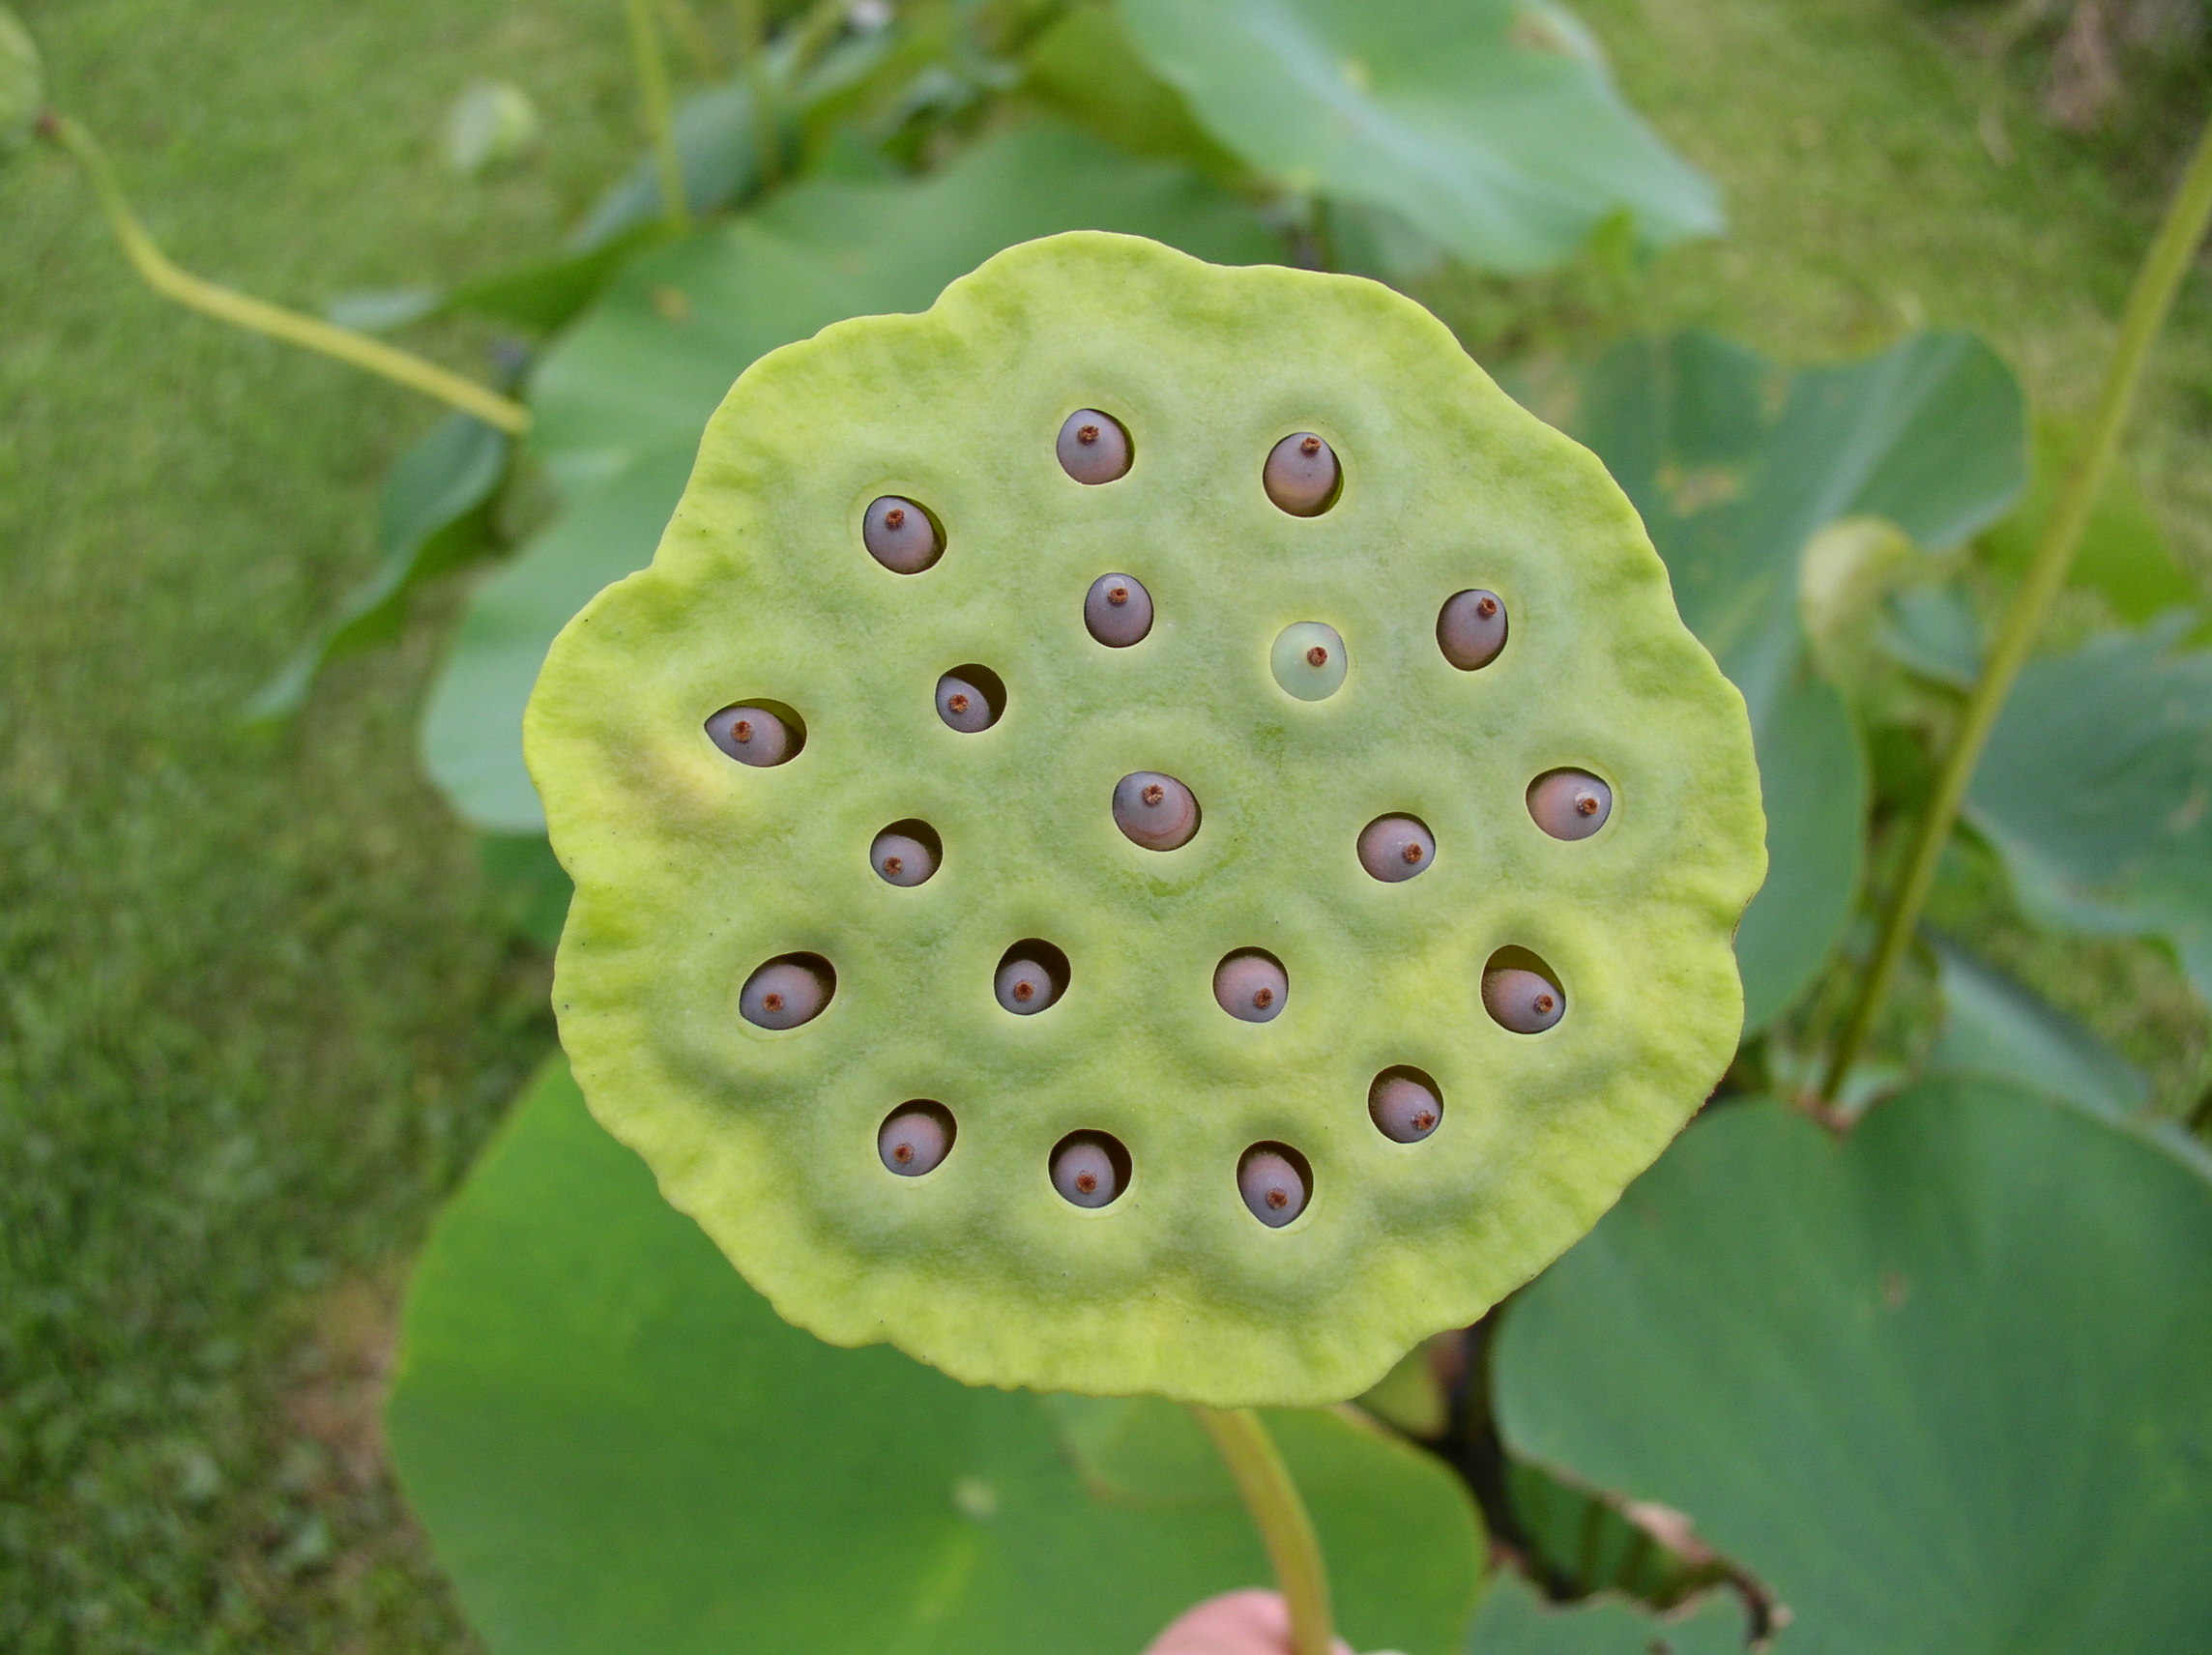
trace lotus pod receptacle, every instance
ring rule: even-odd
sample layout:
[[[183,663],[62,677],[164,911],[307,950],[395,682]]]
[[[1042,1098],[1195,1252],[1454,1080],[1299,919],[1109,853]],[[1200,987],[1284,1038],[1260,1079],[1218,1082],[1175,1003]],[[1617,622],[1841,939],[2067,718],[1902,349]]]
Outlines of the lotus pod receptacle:
[[[1695,1112],[1732,1057],[1741,1016],[1731,933],[1764,868],[1757,776],[1743,703],[1676,617],[1665,572],[1628,502],[1592,456],[1509,401],[1424,309],[1371,281],[1283,268],[1216,268],[1141,239],[1081,232],[1014,247],[950,286],[927,313],[857,318],[756,362],[721,404],[652,566],[603,591],[555,643],[527,713],[526,751],[574,892],[554,989],[563,1038],[591,1106],[788,1320],[842,1345],[887,1341],[968,1382],[1237,1404],[1320,1404],[1358,1393],[1421,1338],[1471,1321],[1581,1235]],[[1106,574],[1143,594],[1150,624],[1096,632]],[[890,843],[922,847],[928,871],[881,866]]]

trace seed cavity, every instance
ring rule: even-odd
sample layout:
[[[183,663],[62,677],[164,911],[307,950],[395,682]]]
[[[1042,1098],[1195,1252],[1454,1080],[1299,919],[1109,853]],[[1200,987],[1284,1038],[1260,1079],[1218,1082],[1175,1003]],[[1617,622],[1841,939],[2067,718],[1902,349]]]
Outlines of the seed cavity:
[[[1133,577],[1120,572],[1101,575],[1090,587],[1083,605],[1086,627],[1096,641],[1110,648],[1126,648],[1143,640],[1150,632],[1153,620],[1153,604],[1147,589]]]
[[[1076,481],[1093,486],[1116,480],[1127,473],[1132,462],[1132,448],[1126,429],[1113,417],[1092,409],[1083,409],[1069,415],[1060,430],[1055,449],[1062,466]]]
[[[813,953],[794,953],[775,957],[759,966],[747,978],[741,991],[739,1008],[743,1019],[760,1028],[778,1031],[801,1026],[819,1016],[834,995],[835,972],[827,959]]]
[[[1387,883],[1403,882],[1424,872],[1435,858],[1435,842],[1432,833],[1418,819],[1405,815],[1389,815],[1371,822],[1359,835],[1355,849],[1361,865],[1373,878]]]
[[[954,731],[973,734],[992,727],[1003,714],[1006,699],[1004,682],[994,671],[975,662],[955,667],[940,677],[934,695],[940,718]]]
[[[995,995],[1003,1008],[1018,1015],[1032,1015],[1053,1006],[1064,993],[1071,979],[1071,967],[1064,952],[1049,942],[1033,938],[1014,943],[1003,955],[994,974]]]
[[[1510,1031],[1526,1034],[1541,1033],[1560,1022],[1567,1001],[1555,973],[1538,956],[1524,948],[1508,947],[1499,949],[1487,962],[1480,990],[1484,1005],[1494,1020]]]
[[[870,862],[877,874],[889,885],[905,887],[918,886],[934,875],[942,859],[942,841],[934,828],[917,819],[909,819],[889,825],[876,835],[870,849]]]
[[[787,763],[802,749],[806,738],[803,723],[793,710],[783,704],[755,701],[727,706],[705,720],[705,732],[716,747],[727,756],[751,767],[764,768]]]
[[[1349,667],[1349,656],[1340,634],[1330,625],[1316,621],[1291,624],[1280,633],[1270,650],[1270,666],[1275,681],[1288,694],[1304,701],[1321,701],[1332,695],[1344,684]]]
[[[1113,797],[1112,813],[1117,826],[1133,843],[1150,850],[1165,852],[1184,846],[1199,829],[1201,815],[1197,800],[1185,784],[1162,772],[1132,772],[1118,783]]]
[[[942,555],[945,543],[942,529],[926,508],[904,497],[888,495],[873,500],[863,516],[862,537],[865,548],[883,566],[896,573],[915,574],[931,567]]]
[[[1287,1001],[1289,985],[1286,970],[1274,956],[1262,950],[1250,949],[1232,952],[1219,963],[1213,977],[1213,993],[1221,1008],[1232,1016],[1247,1022],[1266,1023],[1280,1014]]]
[[[1477,586],[1465,592],[1454,592],[1437,613],[1437,648],[1444,652],[1444,658],[1463,673],[1488,666],[1505,646],[1505,599]]]
[[[934,1171],[947,1157],[956,1134],[956,1125],[949,1112],[936,1100],[915,1099],[901,1105],[883,1122],[878,1135],[878,1151],[885,1168],[903,1176],[920,1176]]]
[[[1417,1068],[1401,1065],[1382,1070],[1371,1084],[1368,1102],[1370,1117],[1382,1135],[1398,1143],[1414,1143],[1429,1137],[1441,1122],[1443,1107],[1440,1089],[1432,1077]]]
[[[1302,517],[1318,515],[1334,504],[1339,490],[1340,471],[1336,455],[1323,437],[1310,432],[1296,432],[1280,440],[1270,450],[1264,465],[1263,482],[1269,499],[1284,512]]]
[[[1103,1132],[1086,1130],[1068,1134],[1054,1147],[1048,1167],[1055,1188],[1066,1201],[1080,1207],[1098,1208],[1111,1205],[1127,1185],[1131,1175],[1131,1157],[1118,1139]]]
[[[1527,804],[1532,819],[1545,832],[1557,839],[1572,841],[1586,838],[1597,832],[1609,819],[1613,801],[1612,790],[1606,782],[1584,770],[1563,768],[1539,776],[1527,791]]]
[[[1304,1156],[1297,1150],[1284,1144],[1268,1142],[1249,1147],[1238,1163],[1237,1183],[1242,1199],[1253,1215],[1269,1228],[1280,1228],[1294,1221],[1306,1207],[1312,1186],[1311,1169]]]

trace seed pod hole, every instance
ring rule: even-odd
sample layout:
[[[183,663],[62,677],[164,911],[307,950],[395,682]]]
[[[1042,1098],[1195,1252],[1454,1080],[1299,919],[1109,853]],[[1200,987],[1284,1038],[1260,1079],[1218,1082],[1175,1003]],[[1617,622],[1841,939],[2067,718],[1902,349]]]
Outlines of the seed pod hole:
[[[1061,465],[1076,481],[1093,486],[1116,480],[1127,473],[1132,462],[1132,447],[1125,427],[1112,417],[1092,409],[1083,409],[1069,415],[1060,430],[1056,447]]]
[[[1425,1071],[1400,1064],[1383,1070],[1372,1081],[1367,1104],[1371,1118],[1382,1134],[1397,1143],[1416,1143],[1431,1135],[1441,1122],[1443,1108],[1440,1087]]]
[[[1279,634],[1270,651],[1270,665],[1275,682],[1289,694],[1303,701],[1321,701],[1334,694],[1345,682],[1349,660],[1343,639],[1334,627],[1317,621],[1291,624]]]
[[[1570,841],[1579,840],[1594,835],[1609,820],[1614,796],[1608,784],[1593,774],[1575,769],[1560,769],[1542,775],[1529,785],[1526,795],[1528,811],[1539,828],[1555,838]]]
[[[1111,1205],[1128,1185],[1133,1168],[1127,1150],[1117,1138],[1102,1132],[1086,1130],[1068,1134],[1054,1147],[1049,1164],[1052,1182],[1063,1199],[1080,1207],[1098,1208]]]
[[[906,497],[888,495],[875,499],[863,513],[862,541],[870,555],[886,568],[900,574],[916,574],[932,566],[942,555],[945,543],[942,527],[925,508]]]
[[[897,1107],[879,1128],[877,1147],[883,1164],[888,1171],[903,1176],[920,1176],[934,1171],[948,1155],[956,1135],[956,1125],[949,1112],[936,1100],[914,1099]]]
[[[1296,432],[1278,441],[1268,453],[1263,469],[1263,483],[1270,501],[1287,513],[1303,517],[1319,515],[1335,503],[1341,480],[1338,459],[1327,443],[1314,432]]]
[[[917,818],[891,824],[877,833],[869,851],[871,866],[885,882],[895,886],[910,887],[923,884],[937,872],[943,854],[941,838],[933,828]]]
[[[1112,800],[1113,819],[1125,836],[1140,847],[1164,853],[1186,844],[1198,830],[1202,816],[1195,797],[1183,783],[1162,772],[1132,772],[1118,783]]]
[[[1384,883],[1399,883],[1424,872],[1435,858],[1435,840],[1428,828],[1416,818],[1405,815],[1390,815],[1376,819],[1362,830],[1355,845],[1360,865],[1374,878]]]
[[[1051,1007],[1064,993],[1071,979],[1071,968],[1066,954],[1051,943],[1033,938],[1014,943],[1002,957],[994,975],[994,990],[1001,1007],[1017,1015],[1032,1015]]]
[[[722,754],[756,769],[786,764],[802,750],[806,737],[803,722],[796,711],[783,703],[768,701],[751,701],[723,708],[705,721],[706,734]]]
[[[1004,682],[994,671],[974,662],[953,668],[940,677],[935,693],[936,708],[942,720],[954,731],[973,734],[992,727],[1004,713],[1006,698]]]
[[[813,1020],[827,1007],[835,991],[835,973],[829,960],[813,953],[794,953],[774,957],[754,970],[742,988],[739,1012],[749,1024],[775,1031],[795,1028]]]
[[[1280,1014],[1287,1001],[1289,986],[1287,973],[1278,959],[1264,950],[1248,949],[1231,953],[1217,965],[1212,983],[1215,1000],[1229,1015],[1246,1022],[1266,1023]]]
[[[1565,1011],[1566,998],[1556,974],[1542,959],[1525,948],[1507,946],[1493,954],[1485,967],[1481,986],[1482,1002],[1493,1019],[1509,1031],[1526,1034],[1541,1033],[1557,1024]]]
[[[1307,1207],[1313,1186],[1310,1165],[1298,1150],[1281,1143],[1266,1142],[1254,1145],[1241,1155],[1237,1171],[1237,1185],[1243,1201],[1254,1216],[1272,1229],[1290,1224]]]
[[[1503,600],[1495,593],[1481,588],[1459,592],[1444,602],[1437,620],[1437,638],[1441,651],[1451,665],[1463,671],[1472,671],[1487,665],[1499,655],[1508,637],[1508,620]]]
[[[1141,641],[1150,633],[1153,619],[1153,604],[1146,588],[1133,577],[1120,572],[1101,575],[1090,587],[1084,602],[1085,625],[1094,640],[1110,648],[1126,648]]]

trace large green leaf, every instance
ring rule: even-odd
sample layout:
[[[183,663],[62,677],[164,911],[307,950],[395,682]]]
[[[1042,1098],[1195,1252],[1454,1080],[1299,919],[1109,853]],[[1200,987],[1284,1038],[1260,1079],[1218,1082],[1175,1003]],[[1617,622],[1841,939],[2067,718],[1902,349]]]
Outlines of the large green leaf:
[[[982,143],[944,172],[917,184],[861,185],[819,180],[783,191],[756,213],[647,254],[624,274],[601,303],[553,347],[533,382],[534,444],[567,495],[567,512],[476,595],[432,697],[423,740],[430,772],[471,824],[495,832],[542,832],[543,818],[520,757],[520,712],[553,636],[596,591],[649,562],[686,477],[702,425],[738,375],[758,356],[851,315],[926,308],[944,285],[1006,245],[1076,227],[1146,234],[1219,263],[1262,262],[1280,248],[1251,211],[1183,168],[1133,161],[1067,130],[1029,127]]]
[[[2212,1575],[2202,1567],[2212,1495],[2212,1183],[2155,1147],[2073,1108],[1982,1084],[1934,1083],[1877,1107],[1844,1142],[1774,1102],[1710,1110],[1590,1234],[1514,1304],[1498,1352],[1500,1417],[1509,1442],[1600,1485],[1689,1514],[1703,1538],[1760,1576],[1793,1612],[1788,1646],[1806,1655],[2079,1651],[2152,1655],[2212,1646]]]
[[[1503,1576],[1486,1596],[1467,1645],[1467,1655],[1743,1655],[1749,1634],[1743,1609],[1724,1591],[1706,1594],[1678,1613],[1661,1617],[1630,1602],[1609,1596],[1571,1606],[1547,1607],[1528,1583]],[[1798,1642],[1786,1637],[1761,1648],[1793,1655]]]
[[[1464,0],[1445,8],[1415,0],[1119,0],[1134,43],[1160,77],[1179,90],[1203,125],[1255,170],[1297,189],[1393,214],[1468,264],[1509,272],[1538,268],[1566,258],[1609,217],[1626,210],[1648,246],[1719,231],[1721,218],[1713,188],[1662,143],[1619,98],[1590,39],[1564,10],[1544,0]]]
[[[2180,610],[2142,631],[2102,636],[2067,654],[2033,662],[2020,675],[1968,791],[1967,817],[2001,853],[2023,906],[2048,925],[2096,934],[2159,936],[2171,944],[2198,995],[2212,1001],[2212,651],[2178,651],[2175,642],[2197,623],[2193,613]]]
[[[542,1073],[436,1227],[411,1288],[389,1425],[402,1483],[492,1655],[800,1655],[896,1649],[904,1655],[1129,1655],[1199,1598],[1266,1581],[1266,1561],[1249,1521],[1179,1409],[969,1389],[883,1347],[849,1351],[822,1344],[776,1319],[689,1221],[662,1203],[645,1167],[593,1124],[564,1066]],[[1346,1413],[1323,1410],[1266,1416],[1308,1497],[1333,1566],[1342,1625],[1358,1646],[1438,1655],[1457,1648],[1481,1578],[1481,1539],[1470,1502],[1441,1463]],[[1048,1402],[1091,1429],[1079,1444],[1062,1438]],[[1102,1445],[1120,1479],[1096,1474]]]
[[[2025,413],[2017,381],[1984,342],[1967,334],[1921,334],[1872,359],[1781,376],[1750,350],[1693,332],[1664,341],[1635,340],[1609,353],[1585,385],[1577,427],[1638,506],[1670,570],[1681,613],[1744,695],[1754,723],[1768,818],[1769,880],[1745,915],[1738,937],[1750,1030],[1760,1029],[1797,999],[1840,942],[1857,892],[1869,783],[1858,730],[1845,699],[1818,674],[1805,637],[1800,573],[1814,537],[1844,519],[1880,518],[1927,549],[1952,547],[2001,514],[2024,485]]]

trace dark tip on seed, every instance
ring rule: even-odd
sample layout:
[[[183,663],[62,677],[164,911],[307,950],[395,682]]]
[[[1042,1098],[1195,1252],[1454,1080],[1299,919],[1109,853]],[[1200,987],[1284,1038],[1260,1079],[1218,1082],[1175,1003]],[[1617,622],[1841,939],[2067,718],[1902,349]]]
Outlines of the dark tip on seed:
[[[1299,516],[1316,516],[1334,504],[1341,479],[1337,458],[1326,443],[1316,434],[1297,432],[1279,441],[1268,453],[1263,471],[1263,484],[1271,502],[1287,513]]]
[[[1073,479],[1091,486],[1114,481],[1127,473],[1132,462],[1132,449],[1126,429],[1112,417],[1092,409],[1080,409],[1066,418],[1057,438],[1056,452],[1062,467]]]
[[[1597,832],[1608,821],[1613,800],[1612,789],[1603,780],[1581,769],[1563,769],[1541,775],[1527,790],[1527,804],[1532,819],[1548,835],[1569,841],[1582,840]]]
[[[779,766],[797,755],[804,743],[804,729],[795,712],[773,711],[759,704],[742,704],[722,709],[705,721],[705,732],[713,744],[727,756],[753,768]]]
[[[1415,1143],[1432,1134],[1441,1120],[1442,1110],[1441,1091],[1432,1078],[1418,1070],[1400,1066],[1382,1071],[1370,1086],[1369,1115],[1383,1135],[1398,1143]]]
[[[1454,667],[1471,672],[1492,662],[1503,648],[1508,636],[1507,619],[1501,599],[1494,593],[1480,589],[1471,589],[1452,595],[1440,609],[1436,634],[1441,652]]]
[[[1071,1204],[1088,1209],[1111,1205],[1128,1182],[1131,1168],[1128,1154],[1119,1141],[1104,1133],[1083,1131],[1067,1135],[1055,1148],[1049,1162],[1050,1176],[1058,1192]]]
[[[739,1010],[743,1019],[758,1027],[777,1031],[795,1028],[817,1018],[834,994],[835,974],[828,961],[814,954],[780,955],[754,970],[741,990]]]
[[[948,1112],[933,1100],[916,1099],[898,1107],[879,1128],[878,1152],[887,1170],[903,1176],[919,1177],[936,1169],[946,1159],[956,1136],[956,1125]]]
[[[1391,884],[1409,879],[1423,871],[1433,858],[1435,844],[1431,831],[1415,817],[1401,815],[1380,817],[1361,831],[1356,844],[1356,854],[1363,868],[1375,879]]]
[[[1017,1015],[1028,1016],[1042,1012],[1058,1002],[1070,981],[1070,967],[1065,953],[1051,943],[1032,938],[1014,944],[1003,955],[994,974],[994,991],[1001,1007]]]
[[[1525,949],[1507,948],[1493,956],[1482,976],[1481,990],[1483,1004],[1495,1021],[1510,1031],[1526,1034],[1540,1033],[1557,1024],[1564,1012],[1564,993],[1541,961]]]
[[[870,847],[870,863],[881,878],[894,886],[913,887],[927,882],[935,873],[942,857],[942,843],[934,829],[919,821],[908,820],[888,826],[877,834]]]
[[[1188,788],[1173,777],[1157,772],[1135,772],[1121,778],[1113,795],[1112,813],[1117,826],[1134,843],[1146,849],[1166,852],[1188,843],[1200,827],[1200,806]]]
[[[883,496],[871,503],[863,517],[862,537],[865,548],[886,569],[904,574],[917,573],[935,565],[944,550],[944,537],[926,510],[911,500],[896,496]]]
[[[1330,657],[1328,650],[1324,647],[1317,645],[1306,651],[1306,659],[1309,665],[1318,668],[1324,666]]]
[[[1279,1015],[1287,1000],[1289,984],[1286,972],[1279,961],[1262,950],[1245,950],[1231,953],[1218,964],[1213,978],[1213,991],[1218,1004],[1232,1016],[1246,1022],[1265,1023]]]
[[[955,668],[940,677],[934,695],[939,715],[949,728],[965,734],[978,733],[997,723],[1004,704],[1004,685],[989,669],[973,663]]]
[[[1153,605],[1146,587],[1126,573],[1113,572],[1099,576],[1091,586],[1084,600],[1084,617],[1087,629],[1096,641],[1111,648],[1127,648],[1148,637],[1153,622]]]
[[[1249,1211],[1265,1225],[1278,1229],[1294,1221],[1306,1207],[1312,1184],[1310,1168],[1297,1151],[1282,1144],[1264,1143],[1249,1147],[1240,1159],[1237,1171],[1238,1189]]]

